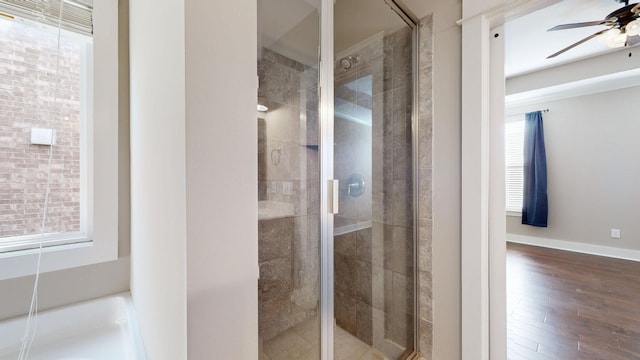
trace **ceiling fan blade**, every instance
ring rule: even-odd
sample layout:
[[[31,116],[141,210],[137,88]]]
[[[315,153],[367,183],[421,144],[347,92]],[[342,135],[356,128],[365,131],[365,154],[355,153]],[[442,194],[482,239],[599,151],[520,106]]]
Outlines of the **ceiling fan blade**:
[[[640,35],[637,35],[633,36],[627,36],[626,45],[628,46],[632,46],[636,45],[640,43]]]
[[[579,45],[587,41],[592,39],[610,29],[606,29],[597,32],[573,44],[547,57],[547,59],[549,59],[555,57]]]
[[[592,26],[601,25],[607,25],[609,21],[605,20],[599,20],[597,21],[575,23],[574,23],[559,25],[553,27],[547,30],[548,31],[552,31],[568,29],[575,28]]]

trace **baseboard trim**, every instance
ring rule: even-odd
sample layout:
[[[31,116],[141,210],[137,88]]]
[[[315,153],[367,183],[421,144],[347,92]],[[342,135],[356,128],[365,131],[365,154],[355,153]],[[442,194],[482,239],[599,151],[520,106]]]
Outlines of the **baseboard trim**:
[[[548,248],[568,251],[588,254],[635,261],[640,262],[640,251],[628,249],[612,247],[567,241],[543,238],[532,237],[523,235],[513,234],[507,234],[507,242],[517,243],[521,244],[537,246]]]

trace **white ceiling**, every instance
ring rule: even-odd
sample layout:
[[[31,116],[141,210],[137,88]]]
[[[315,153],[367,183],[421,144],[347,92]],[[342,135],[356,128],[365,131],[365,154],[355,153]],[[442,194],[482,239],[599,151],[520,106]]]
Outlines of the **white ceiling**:
[[[610,13],[623,6],[613,0],[565,0],[556,4],[508,22],[505,26],[505,52],[505,74],[507,78],[574,61],[613,51],[596,38],[586,42],[552,59],[546,59],[546,57],[594,33],[608,27],[602,26],[595,26],[547,32],[547,29],[560,24],[602,20]]]

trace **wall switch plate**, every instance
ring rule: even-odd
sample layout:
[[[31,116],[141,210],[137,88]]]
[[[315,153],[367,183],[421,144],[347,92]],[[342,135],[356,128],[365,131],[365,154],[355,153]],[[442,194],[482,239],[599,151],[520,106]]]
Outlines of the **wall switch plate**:
[[[619,229],[611,229],[611,238],[618,239],[622,238],[621,237],[621,230]]]

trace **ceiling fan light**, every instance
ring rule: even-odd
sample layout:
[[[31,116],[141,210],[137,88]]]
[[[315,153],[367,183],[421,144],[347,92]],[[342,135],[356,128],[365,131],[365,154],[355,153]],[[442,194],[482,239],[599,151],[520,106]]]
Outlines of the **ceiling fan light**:
[[[607,44],[609,47],[614,48],[624,47],[626,43],[627,34],[620,34],[620,35],[615,37],[609,44]]]
[[[625,47],[627,40],[627,34],[625,33],[621,33],[615,37],[613,41],[609,46],[613,48]]]
[[[625,31],[628,36],[633,36],[640,35],[640,20],[636,19],[628,23],[625,28]]]
[[[601,42],[610,47],[613,48],[621,47],[625,45],[626,39],[627,34],[623,33],[619,28],[613,28],[603,33],[600,39]]]
[[[621,33],[621,30],[617,28],[611,28],[603,33],[600,38],[599,40],[605,44],[612,42],[615,37]]]

